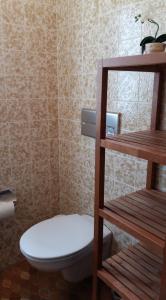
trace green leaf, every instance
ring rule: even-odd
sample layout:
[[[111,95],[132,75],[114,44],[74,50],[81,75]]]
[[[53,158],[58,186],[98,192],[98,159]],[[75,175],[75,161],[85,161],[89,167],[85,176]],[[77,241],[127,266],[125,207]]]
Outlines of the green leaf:
[[[144,53],[145,49],[145,45],[149,43],[155,42],[157,40],[153,37],[151,36],[147,36],[149,37],[145,37],[141,42],[140,45],[142,48],[142,55]]]
[[[166,41],[166,34],[164,34],[160,35],[158,38],[157,36],[156,42],[157,42],[161,43]]]
[[[145,44],[150,43],[156,42],[156,39],[154,37],[150,36],[149,36],[147,37],[146,37],[141,41],[140,46],[144,46]]]

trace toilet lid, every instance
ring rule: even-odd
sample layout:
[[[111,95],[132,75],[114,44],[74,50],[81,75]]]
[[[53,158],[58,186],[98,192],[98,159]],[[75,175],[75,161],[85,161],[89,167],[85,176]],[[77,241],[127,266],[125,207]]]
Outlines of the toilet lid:
[[[51,259],[70,255],[81,250],[89,244],[93,240],[94,232],[94,226],[93,221],[91,223],[85,216],[75,215],[59,215],[50,219],[48,219],[33,226],[25,232],[21,238],[20,243],[20,248],[23,253],[34,258],[43,259]]]

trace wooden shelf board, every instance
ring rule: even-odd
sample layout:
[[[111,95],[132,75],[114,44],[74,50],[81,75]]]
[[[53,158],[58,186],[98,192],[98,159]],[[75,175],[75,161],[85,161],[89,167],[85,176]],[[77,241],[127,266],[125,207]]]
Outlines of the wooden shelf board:
[[[162,259],[159,257],[153,254],[143,246],[139,244],[134,245],[136,246],[131,246],[127,249],[122,250],[117,254],[106,260],[103,264],[102,269],[98,271],[98,277],[114,290],[125,300],[153,300],[158,300],[159,296],[160,286],[160,279],[162,267]]]
[[[166,53],[152,53],[154,54],[141,55],[131,56],[121,57],[117,57],[109,59],[104,59],[102,63],[103,63],[103,67],[109,70],[129,71],[137,71],[152,72],[156,72],[160,71],[166,67]]]
[[[143,242],[153,249],[153,251],[162,255],[164,250],[166,237],[166,193],[162,193],[155,190],[141,190],[105,203],[105,208],[99,210],[100,217],[104,218],[111,222]]]
[[[102,139],[101,140],[101,147],[107,148],[112,150],[117,151],[130,155],[155,162],[161,164],[166,164],[166,131],[161,131],[155,130],[157,131],[145,131],[135,132],[124,134],[119,134],[110,138]]]

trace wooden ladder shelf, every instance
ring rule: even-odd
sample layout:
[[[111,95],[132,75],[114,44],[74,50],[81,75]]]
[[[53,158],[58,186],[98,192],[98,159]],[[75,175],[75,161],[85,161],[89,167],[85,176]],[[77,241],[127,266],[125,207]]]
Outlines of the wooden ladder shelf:
[[[95,189],[95,227],[94,250],[94,269],[93,292],[93,300],[100,300],[99,286],[101,281],[121,296],[123,300],[166,300],[166,193],[155,190],[156,164],[161,164],[166,165],[166,131],[160,131],[160,112],[164,78],[163,74],[166,69],[166,53],[161,53],[157,54],[141,55],[136,56],[113,58],[99,61],[98,72],[97,126],[96,145]],[[124,134],[119,134],[111,138],[106,138],[106,120],[107,102],[108,72],[112,70],[118,71],[155,72],[150,130],[135,132]],[[147,178],[146,188],[111,201],[104,203],[104,196],[105,158],[105,149],[110,149],[140,158],[148,161]],[[103,225],[104,219],[117,226],[121,229],[134,236],[140,242],[135,245],[121,251],[105,261],[102,261],[103,235]]]

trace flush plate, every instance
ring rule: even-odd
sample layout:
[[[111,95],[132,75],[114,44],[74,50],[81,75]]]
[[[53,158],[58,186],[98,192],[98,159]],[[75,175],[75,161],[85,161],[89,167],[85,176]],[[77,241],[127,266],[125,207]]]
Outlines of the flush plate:
[[[84,108],[83,107],[81,114],[81,134],[86,136],[96,138],[96,112],[97,111]],[[120,115],[119,113],[115,113],[107,112],[106,119],[106,136],[108,137],[119,133],[120,123]]]

